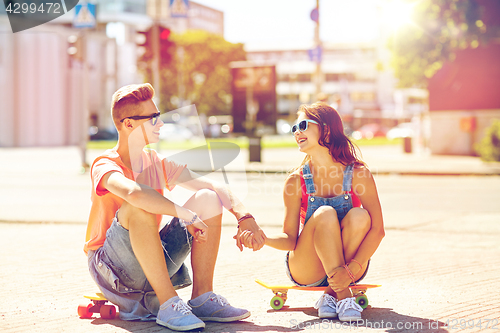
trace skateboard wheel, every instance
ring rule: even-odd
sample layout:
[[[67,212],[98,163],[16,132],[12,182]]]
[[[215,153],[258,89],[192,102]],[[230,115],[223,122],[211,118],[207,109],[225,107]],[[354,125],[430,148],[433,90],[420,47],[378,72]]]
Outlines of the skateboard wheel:
[[[90,308],[94,305],[90,303],[91,304],[82,304],[78,306],[78,314],[80,317],[81,318],[91,318],[92,316],[92,312],[90,312]]]
[[[366,309],[368,307],[369,301],[368,303],[368,298],[364,295],[360,295],[356,297],[356,303],[362,307],[360,308]]]
[[[270,304],[273,309],[278,310],[282,309],[283,305],[284,305],[284,301],[281,297],[277,296],[276,296],[272,298]]]
[[[111,305],[102,305],[100,309],[100,312],[101,318],[106,319],[114,319],[116,314],[116,310],[115,306]]]

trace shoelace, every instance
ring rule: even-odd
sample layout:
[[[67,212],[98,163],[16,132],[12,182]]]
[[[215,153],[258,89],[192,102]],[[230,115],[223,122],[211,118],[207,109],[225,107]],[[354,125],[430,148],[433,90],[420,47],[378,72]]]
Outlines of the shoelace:
[[[216,294],[212,294],[215,296],[211,296],[211,300],[214,301],[214,300],[223,306],[228,305],[229,305],[229,303],[226,298],[225,298],[222,296]]]
[[[323,302],[326,302],[327,305],[334,309],[338,308],[337,307],[336,303],[335,305],[335,300],[332,295],[324,294],[319,298],[314,307],[315,309],[319,309],[323,304]]]
[[[363,311],[363,308],[357,304],[354,297],[350,297],[352,298],[347,298],[342,300],[337,303],[337,313],[339,313],[343,312],[348,309],[353,309],[358,311],[361,312]]]
[[[183,301],[181,300],[180,300],[176,303],[172,304],[173,306],[174,311],[178,311],[182,313],[183,315],[190,314],[191,314],[191,310],[192,308]]]

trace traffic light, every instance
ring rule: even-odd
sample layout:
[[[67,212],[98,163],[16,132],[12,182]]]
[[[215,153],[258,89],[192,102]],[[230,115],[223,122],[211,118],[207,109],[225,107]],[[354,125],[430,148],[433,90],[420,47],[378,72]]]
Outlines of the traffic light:
[[[72,34],[66,39],[67,43],[66,51],[68,55],[68,68],[74,67],[74,66],[78,67],[83,63],[84,59],[85,46],[83,37],[77,34]]]
[[[171,30],[168,28],[160,25],[159,28],[159,37],[160,59],[160,64],[163,65],[167,65],[171,62],[174,50],[173,49],[174,44],[169,38],[171,34]]]
[[[79,60],[79,61],[83,60],[83,51],[84,53],[83,47],[82,38],[76,34],[74,34],[67,37],[67,52],[70,57],[70,59]]]
[[[154,48],[153,33],[154,26],[153,26],[146,30],[140,30],[136,31],[136,37],[135,39],[137,48],[138,62],[141,65],[145,65],[151,61],[154,57],[153,52]],[[172,59],[173,49],[173,43],[170,39],[171,31],[169,28],[159,25],[158,28],[159,64],[164,65],[168,65]]]
[[[151,42],[152,44],[151,35],[152,35],[151,28],[143,31],[140,30],[136,31],[135,39],[137,48],[137,54],[139,62],[148,62],[152,57],[152,47]]]
[[[167,27],[160,26],[159,33],[160,40],[161,42],[166,41],[168,40],[171,32],[170,29],[166,28]]]

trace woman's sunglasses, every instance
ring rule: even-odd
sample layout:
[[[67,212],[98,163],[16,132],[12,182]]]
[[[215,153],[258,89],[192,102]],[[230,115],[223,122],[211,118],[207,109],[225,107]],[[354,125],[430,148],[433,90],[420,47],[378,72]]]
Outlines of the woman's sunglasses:
[[[301,132],[303,132],[307,130],[308,128],[308,124],[311,123],[318,124],[318,122],[309,119],[305,119],[296,124],[292,126],[291,131],[294,135],[297,130],[298,130]]]
[[[120,122],[122,122],[126,119],[132,119],[136,120],[147,119],[151,119],[151,123],[154,127],[157,123],[160,115],[160,112],[158,112],[148,116],[134,116],[126,117],[120,120]]]

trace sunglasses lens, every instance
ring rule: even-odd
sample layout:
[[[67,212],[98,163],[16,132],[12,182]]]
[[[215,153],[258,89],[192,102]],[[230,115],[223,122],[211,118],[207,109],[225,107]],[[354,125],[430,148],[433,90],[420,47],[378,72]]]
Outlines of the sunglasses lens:
[[[300,131],[304,131],[306,130],[308,126],[306,125],[308,125],[307,121],[303,120],[304,121],[299,122],[298,126],[299,126]]]
[[[294,133],[297,131],[297,125],[293,125],[291,129],[291,132]]]
[[[155,116],[157,117],[152,117],[151,120],[152,125],[155,126],[157,124],[159,117],[160,116]]]

